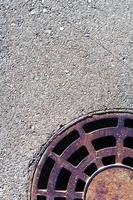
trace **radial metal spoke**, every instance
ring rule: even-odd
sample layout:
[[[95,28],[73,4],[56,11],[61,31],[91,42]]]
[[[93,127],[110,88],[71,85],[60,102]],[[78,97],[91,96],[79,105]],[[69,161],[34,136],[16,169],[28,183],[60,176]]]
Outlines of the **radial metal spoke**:
[[[47,196],[47,190],[42,189],[38,189],[37,191],[37,195],[40,196]]]
[[[124,147],[123,158],[128,157],[129,157],[133,158],[133,149],[128,148]]]
[[[74,197],[78,199],[82,199],[84,194],[83,192],[75,192]]]
[[[97,168],[98,169],[102,167],[103,167],[103,163],[101,159],[101,157],[97,157],[95,164],[96,164]]]
[[[72,173],[75,173],[76,169],[72,164],[67,161],[62,157],[55,154],[56,153],[51,153],[50,157],[54,160],[55,160],[59,167],[60,168],[64,167],[65,168]]]
[[[84,135],[79,138],[74,142],[66,149],[62,155],[62,156],[66,161],[70,156],[71,155],[83,145],[84,139]]]
[[[118,118],[118,128],[121,129],[125,126],[124,125],[125,116],[122,116]]]
[[[68,192],[66,191],[55,191],[54,194],[55,197],[66,197]]]
[[[84,171],[86,167],[90,165],[94,160],[95,159],[94,155],[90,155],[88,156],[83,160],[82,161],[78,167],[78,171],[79,169],[82,173]]]
[[[117,142],[117,146],[116,159],[116,163],[121,163],[123,159],[123,154],[124,150],[123,146],[123,142],[122,138],[118,138]]]

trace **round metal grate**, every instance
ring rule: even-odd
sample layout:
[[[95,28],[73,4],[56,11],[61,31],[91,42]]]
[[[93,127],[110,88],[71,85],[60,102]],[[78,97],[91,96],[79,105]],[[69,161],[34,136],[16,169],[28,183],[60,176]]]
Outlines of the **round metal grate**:
[[[125,196],[123,191],[123,197],[119,196],[121,182],[118,180],[121,176],[122,172],[129,171],[127,174],[130,186],[133,192],[133,119],[133,114],[115,113],[106,113],[104,114],[97,114],[83,118],[61,130],[56,134],[43,153],[35,169],[31,190],[31,200],[87,200],[91,199],[100,200],[113,200],[118,199],[125,200]],[[97,182],[95,177],[100,177],[99,173],[103,173],[104,170],[107,171],[105,174],[110,174],[110,168],[116,168],[116,170],[112,171],[112,176],[116,173],[117,184],[118,188],[116,192],[112,193],[112,197],[108,198],[106,189],[99,190],[98,189],[93,189],[93,182]],[[112,185],[112,191],[114,186],[113,185],[111,176],[106,175],[110,178],[106,183]],[[131,200],[131,194],[126,195],[126,199]],[[95,187],[101,188],[103,183],[101,183]],[[122,187],[125,192],[127,192],[126,188]],[[102,196],[98,196],[98,190]],[[118,170],[121,174],[119,176]]]

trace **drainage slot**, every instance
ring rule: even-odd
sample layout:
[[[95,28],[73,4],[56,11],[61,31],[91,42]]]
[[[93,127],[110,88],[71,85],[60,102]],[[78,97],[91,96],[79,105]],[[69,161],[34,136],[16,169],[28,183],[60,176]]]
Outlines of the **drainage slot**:
[[[66,198],[64,197],[55,197],[54,200],[66,200]]]
[[[73,131],[66,136],[57,144],[53,150],[56,154],[61,155],[66,148],[72,143],[79,138],[79,136],[78,131],[75,130]]]
[[[103,137],[92,140],[92,145],[94,146],[95,150],[99,150],[104,148],[116,146],[116,138],[113,136],[106,136],[104,137]]]
[[[73,199],[76,200],[81,200],[83,199],[75,198],[77,199]]]
[[[88,123],[83,126],[84,131],[87,133],[100,129],[111,127],[116,127],[118,123],[118,119],[116,118],[106,118],[108,119],[103,119]]]
[[[46,197],[42,196],[37,196],[37,200],[46,200]]]
[[[128,128],[133,128],[133,120],[131,119],[126,119],[124,123],[124,126]]]
[[[73,165],[76,166],[86,157],[90,154],[88,153],[87,149],[83,146],[81,147],[69,157],[68,161]]]
[[[128,166],[133,167],[133,158],[129,157],[127,157],[123,159],[123,164]]]
[[[124,141],[124,147],[125,147],[133,149],[133,137],[127,137]]]
[[[48,182],[51,171],[54,165],[55,161],[50,158],[47,158],[47,159],[42,169],[39,179],[38,184],[38,188],[41,189],[46,189],[47,187]]]
[[[67,170],[64,168],[62,168],[58,177],[55,188],[57,190],[66,190],[67,188],[68,182],[71,175],[71,173]]]
[[[75,191],[78,192],[84,191],[85,183],[85,182],[80,179],[78,179],[76,186]]]
[[[95,163],[90,164],[85,170],[84,173],[88,175],[89,176],[91,176],[96,170],[97,172],[97,167]]]
[[[103,157],[102,159],[103,165],[106,165],[104,166],[108,165],[116,163],[115,162],[115,156],[106,156],[108,157]]]

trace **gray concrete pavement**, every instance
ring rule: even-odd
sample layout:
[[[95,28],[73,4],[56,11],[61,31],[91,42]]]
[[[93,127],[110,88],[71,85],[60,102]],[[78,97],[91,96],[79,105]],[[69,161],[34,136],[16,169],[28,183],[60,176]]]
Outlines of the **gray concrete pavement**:
[[[119,108],[133,108],[133,5],[133,0],[39,0],[1,0],[0,3],[0,99],[0,129],[1,127],[0,140],[1,156],[0,169],[1,173],[0,178],[0,200],[26,200],[29,180],[28,175],[28,167],[35,155],[41,147],[59,126],[67,123],[72,120],[89,112],[95,110],[101,110]]]

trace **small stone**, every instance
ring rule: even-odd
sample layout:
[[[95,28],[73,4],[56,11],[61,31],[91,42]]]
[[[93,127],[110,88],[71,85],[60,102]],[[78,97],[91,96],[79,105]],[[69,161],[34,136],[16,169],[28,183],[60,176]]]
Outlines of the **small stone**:
[[[0,197],[4,196],[3,195],[3,191],[1,187],[0,189]]]
[[[34,9],[30,11],[31,15],[34,15],[36,12],[36,10]]]
[[[16,26],[16,24],[15,23],[11,23],[11,26]]]
[[[60,27],[60,30],[63,31],[64,29],[64,27]]]
[[[45,29],[45,33],[50,34],[51,33],[51,29],[47,29],[46,31]]]
[[[85,37],[90,37],[90,33],[85,33]]]
[[[48,9],[47,11],[47,8],[43,8],[43,13],[47,13]]]
[[[67,70],[65,70],[65,73],[68,74],[70,72]]]
[[[126,61],[126,57],[121,58],[124,60],[122,61]]]

